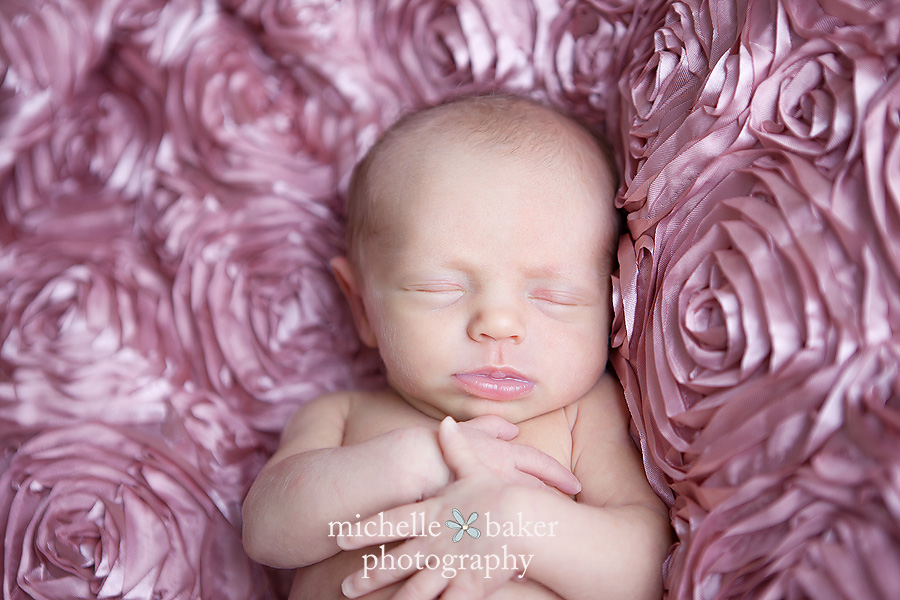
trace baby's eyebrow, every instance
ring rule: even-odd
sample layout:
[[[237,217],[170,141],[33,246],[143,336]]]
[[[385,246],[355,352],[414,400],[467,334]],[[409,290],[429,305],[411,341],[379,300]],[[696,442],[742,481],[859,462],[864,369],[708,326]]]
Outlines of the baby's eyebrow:
[[[534,266],[525,269],[523,273],[526,279],[533,280],[576,280],[577,278],[570,270],[554,264],[546,264],[548,265]],[[464,260],[455,259],[445,262],[440,262],[439,265],[444,268],[462,273],[469,273],[476,269],[474,266]]]
[[[525,268],[523,272],[524,278],[530,281],[537,281],[558,282],[568,284],[581,284],[592,283],[585,278],[585,273],[580,273],[578,269],[556,263],[550,263],[539,265],[535,265]],[[472,263],[460,258],[454,258],[449,260],[436,260],[431,267],[445,271],[468,275],[477,269]],[[599,274],[595,274],[597,280],[600,280]]]
[[[576,287],[587,286],[592,286],[603,279],[602,275],[597,271],[582,271],[558,265],[543,265],[545,266],[535,267],[528,270],[525,273],[526,278],[532,281],[545,281],[549,283],[558,283]]]
[[[530,268],[526,273],[529,277],[542,278],[562,276],[564,274],[563,269],[556,265],[541,265],[543,266]]]
[[[528,279],[536,279],[538,280],[551,279],[560,280],[558,279],[570,280],[577,279],[570,270],[554,264],[549,264],[531,268],[525,271],[525,274]]]

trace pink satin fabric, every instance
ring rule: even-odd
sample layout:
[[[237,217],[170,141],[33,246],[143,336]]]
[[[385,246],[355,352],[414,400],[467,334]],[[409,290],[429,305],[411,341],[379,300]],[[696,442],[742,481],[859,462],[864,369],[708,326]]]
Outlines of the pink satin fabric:
[[[11,0],[0,2],[0,508],[4,598],[281,598],[285,578],[248,561],[240,545],[240,503],[294,409],[326,390],[381,385],[379,357],[360,343],[326,261],[343,249],[343,199],[352,166],[400,113],[459,94],[497,90],[525,94],[570,112],[610,140],[621,173],[618,204],[628,216],[615,278],[612,362],[622,382],[649,480],[669,505],[677,541],[664,568],[668,598],[894,598],[900,588],[900,348],[894,330],[900,323],[900,4],[885,0],[314,0]]]
[[[621,196],[631,235],[620,243],[613,361],[624,384],[651,482],[670,503],[678,541],[666,566],[669,598],[891,598],[900,590],[900,517],[896,471],[900,454],[900,349],[894,329],[900,327],[896,245],[900,171],[896,148],[898,59],[900,9],[894,4],[768,2],[673,3],[655,37],[618,83],[624,97],[622,138],[626,179]]]

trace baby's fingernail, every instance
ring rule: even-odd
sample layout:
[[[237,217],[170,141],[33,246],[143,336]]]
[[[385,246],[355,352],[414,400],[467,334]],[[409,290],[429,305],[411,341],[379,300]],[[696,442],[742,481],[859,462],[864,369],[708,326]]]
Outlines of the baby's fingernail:
[[[338,547],[344,550],[346,550],[345,545],[346,545],[348,540],[346,536],[342,535],[338,535],[335,539],[336,543]]]
[[[449,424],[449,427],[454,430],[458,430],[459,426],[457,422],[452,418],[454,417],[447,415],[449,416],[445,417],[444,422]]]
[[[342,594],[348,598],[356,598],[355,589],[353,582],[351,577],[347,577],[349,578],[344,579],[341,585]]]

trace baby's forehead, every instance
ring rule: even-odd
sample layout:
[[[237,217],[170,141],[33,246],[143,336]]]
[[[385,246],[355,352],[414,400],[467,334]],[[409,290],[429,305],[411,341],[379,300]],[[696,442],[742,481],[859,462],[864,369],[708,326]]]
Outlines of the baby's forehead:
[[[382,152],[388,156],[393,152],[403,155],[420,153],[430,148],[440,148],[450,145],[520,156],[546,156],[572,146],[595,149],[596,142],[586,130],[556,111],[533,102],[521,99],[485,100],[477,99],[441,105],[404,118],[385,135]]]
[[[613,166],[596,138],[580,125],[556,111],[533,102],[519,99],[478,99],[434,108],[405,117],[389,129],[367,156],[356,193],[356,215],[365,215],[364,226],[355,228],[357,246],[377,240],[381,243],[402,233],[398,228],[418,201],[410,197],[410,191],[449,170],[461,178],[467,178],[467,172],[452,168],[455,161],[467,160],[467,164],[479,167],[478,158],[488,158],[487,162],[496,165],[508,160],[527,165],[531,172],[538,172],[550,179],[582,182],[591,192],[582,198],[592,200],[584,206],[584,211],[597,211],[610,221],[609,232],[610,240],[616,235],[617,221],[609,212],[614,212],[616,177]]]
[[[518,160],[567,176],[599,178],[602,186],[604,182],[614,183],[615,177],[612,166],[598,140],[577,123],[551,109],[524,99],[482,102],[475,100],[436,107],[407,117],[391,128],[374,148],[369,173],[371,188],[382,188],[420,174],[422,170],[439,169],[462,153],[481,153]]]

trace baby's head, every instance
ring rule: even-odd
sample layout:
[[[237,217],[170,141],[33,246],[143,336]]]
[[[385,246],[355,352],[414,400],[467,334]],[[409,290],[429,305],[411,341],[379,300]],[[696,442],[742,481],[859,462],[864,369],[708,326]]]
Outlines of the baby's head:
[[[511,96],[469,97],[409,115],[389,129],[353,172],[348,203],[348,256],[332,260],[333,269],[351,305],[360,336],[366,344],[378,348],[385,363],[389,384],[413,406],[438,419],[448,414],[461,421],[483,414],[496,414],[516,423],[574,402],[593,386],[605,369],[611,312],[610,277],[614,262],[618,220],[613,203],[616,188],[613,166],[597,140],[571,119],[531,101]]]

